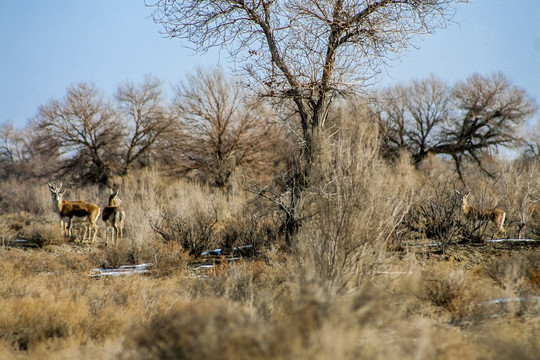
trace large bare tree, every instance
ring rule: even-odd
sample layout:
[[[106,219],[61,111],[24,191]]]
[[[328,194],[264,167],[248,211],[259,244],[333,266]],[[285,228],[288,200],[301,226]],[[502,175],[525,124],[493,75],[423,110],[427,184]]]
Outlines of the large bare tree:
[[[50,101],[47,105],[40,107],[38,114],[31,125],[37,132],[40,152],[55,152],[61,154],[56,160],[56,165],[52,170],[58,174],[65,175],[84,182],[99,183],[109,186],[116,186],[116,175],[126,175],[131,168],[148,166],[156,160],[156,154],[160,152],[161,141],[168,136],[167,132],[173,120],[170,109],[163,101],[160,81],[148,75],[141,84],[126,83],[119,86],[113,99],[104,96],[95,85],[81,83],[68,89],[65,99]]]
[[[280,157],[276,145],[279,134],[276,124],[271,122],[271,114],[256,100],[247,96],[242,84],[225,76],[222,70],[204,71],[199,69],[195,75],[188,75],[187,80],[176,88],[176,96],[173,103],[177,111],[183,132],[179,145],[175,163],[176,170],[184,173],[196,172],[202,180],[208,181],[220,188],[225,188],[229,185],[230,177],[237,168],[242,168],[255,177],[272,169]]]
[[[117,113],[125,127],[125,137],[122,144],[122,167],[121,174],[126,175],[130,169],[136,166],[142,167],[147,166],[155,161],[156,153],[160,152],[160,140],[167,136],[167,132],[171,127],[173,118],[168,107],[164,105],[160,80],[151,76],[146,76],[143,82],[138,85],[128,82],[118,87],[115,97],[117,105]]]
[[[27,128],[22,129],[16,128],[12,123],[4,123],[0,125],[0,178],[6,179],[4,178],[13,177],[19,179],[23,176],[27,177],[33,172],[31,166],[29,166],[34,155],[32,143],[32,138]]]
[[[118,150],[122,140],[123,131],[117,120],[115,112],[111,104],[100,92],[95,85],[81,83],[68,89],[67,94],[62,101],[52,100],[46,105],[40,107],[38,114],[32,125],[37,130],[45,150],[57,148],[62,157],[59,161],[58,168],[61,174],[68,174],[81,181],[108,184],[115,171],[114,167],[118,162]]]
[[[486,76],[475,74],[451,87],[439,79],[433,76],[425,80],[416,80],[407,85],[396,85],[379,93],[378,109],[386,129],[387,151],[394,152],[404,149],[408,151],[417,163],[424,159],[428,154],[445,154],[450,156],[454,161],[458,174],[462,176],[462,163],[466,158],[487,172],[482,165],[482,156],[501,146],[509,147],[518,145],[520,140],[519,127],[536,113],[536,106],[531,98],[521,89],[512,85],[504,75],[496,73]]]
[[[378,71],[381,64],[412,44],[416,37],[445,26],[454,13],[451,5],[459,0],[332,0],[159,0],[154,3],[154,20],[163,26],[164,33],[168,36],[187,40],[195,49],[204,51],[213,47],[226,48],[251,77],[254,86],[266,96],[291,99],[301,124],[300,140],[301,144],[297,184],[301,188],[309,185],[309,172],[317,152],[317,140],[324,125],[333,98],[343,92],[356,91]]]

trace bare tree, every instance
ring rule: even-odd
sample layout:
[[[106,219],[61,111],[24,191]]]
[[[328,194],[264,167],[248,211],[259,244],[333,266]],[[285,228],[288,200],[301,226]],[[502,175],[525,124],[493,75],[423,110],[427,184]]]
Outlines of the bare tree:
[[[523,130],[524,146],[523,146],[520,159],[523,164],[536,164],[540,162],[540,118],[537,117],[532,123],[525,126]]]
[[[115,97],[117,101],[117,114],[122,117],[122,121],[126,126],[125,138],[122,145],[122,168],[121,173],[124,175],[128,173],[129,169],[135,166],[148,166],[153,160],[154,155],[158,151],[159,141],[166,136],[166,134],[172,123],[172,117],[169,110],[163,103],[161,86],[161,82],[157,79],[148,75],[139,86],[132,83],[126,83],[118,87]]]
[[[200,70],[194,75],[188,76],[187,81],[176,88],[176,96],[174,103],[179,115],[183,132],[183,139],[179,148],[180,162],[175,164],[178,170],[184,173],[195,171],[204,179],[221,188],[227,187],[231,176],[237,168],[241,167],[250,172],[263,173],[272,168],[277,160],[276,139],[279,133],[275,125],[269,120],[271,116],[260,103],[248,98],[241,84],[225,76],[220,69],[209,72]]]
[[[404,149],[413,155],[414,160],[418,162],[426,156],[429,150],[440,141],[444,124],[449,121],[450,115],[454,107],[450,93],[450,88],[441,80],[434,76],[424,80],[414,80],[408,85],[397,85],[386,89],[380,92],[376,104],[377,112],[381,114],[387,143],[384,150],[390,155]]]
[[[159,0],[154,3],[154,21],[162,25],[166,36],[189,40],[196,50],[206,50],[212,47],[226,48],[234,58],[243,63],[243,67],[265,96],[292,99],[301,124],[300,138],[302,145],[299,153],[304,165],[298,169],[297,184],[301,187],[307,186],[311,164],[316,158],[317,140],[324,125],[332,99],[342,92],[355,91],[378,71],[379,65],[405,48],[418,36],[432,32],[435,28],[444,27],[453,14],[452,4],[459,0],[380,0],[328,1],[322,0],[300,1],[259,0],[255,1],[233,0]]]
[[[22,176],[28,176],[32,169],[27,166],[34,155],[32,144],[32,139],[27,128],[19,129],[14,126],[10,123],[5,123],[0,126],[0,178],[14,177],[18,179]]]
[[[454,161],[458,174],[462,177],[462,164],[465,159],[470,160],[488,173],[482,163],[482,156],[501,146],[511,147],[517,145],[520,140],[518,129],[524,122],[535,114],[536,106],[523,90],[511,85],[510,81],[501,73],[485,76],[474,74],[465,81],[459,82],[451,88],[435,77],[420,81],[414,81],[408,86],[397,85],[384,91],[379,95],[378,108],[386,130],[387,150],[394,151],[405,149],[410,152],[417,164],[429,154],[445,154],[451,156]]]
[[[85,182],[98,182],[107,185],[116,170],[114,167],[117,163],[119,147],[123,136],[122,126],[118,124],[116,115],[111,105],[100,93],[95,86],[84,82],[70,88],[62,101],[54,100],[41,107],[32,125],[38,132],[44,151],[57,147],[62,155],[58,165],[58,171],[65,174],[69,174],[78,179]]]
[[[196,50],[203,51],[215,47],[227,49],[231,56],[241,64],[244,71],[252,81],[252,87],[258,90],[261,95],[278,100],[285,99],[293,103],[294,114],[284,114],[284,120],[299,120],[298,141],[300,145],[295,153],[294,166],[288,180],[287,204],[283,204],[284,197],[279,194],[271,196],[287,215],[287,229],[295,229],[301,216],[298,208],[305,190],[310,187],[311,173],[322,149],[319,142],[324,136],[325,123],[333,99],[344,93],[357,92],[376,74],[387,59],[395,57],[418,37],[445,26],[454,13],[451,5],[461,0],[354,0],[350,1],[304,0],[158,0],[154,2],[154,22],[162,25],[164,33],[169,37],[188,40]]]

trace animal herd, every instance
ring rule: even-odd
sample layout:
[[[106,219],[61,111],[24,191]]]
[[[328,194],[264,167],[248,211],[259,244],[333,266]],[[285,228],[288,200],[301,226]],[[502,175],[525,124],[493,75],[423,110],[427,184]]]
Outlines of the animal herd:
[[[110,238],[115,247],[118,243],[118,239],[122,239],[125,220],[125,213],[118,195],[118,190],[112,190],[108,200],[108,205],[101,210],[98,206],[92,203],[84,201],[69,201],[62,199],[66,189],[62,189],[62,184],[56,185],[49,183],[48,186],[52,196],[54,210],[60,217],[63,236],[73,237],[73,223],[84,223],[84,233],[82,237],[82,241],[88,240],[91,243],[95,243],[98,230],[97,222],[100,215],[102,220],[106,226],[105,239],[107,246]],[[470,221],[492,222],[497,229],[497,232],[506,237],[506,231],[503,226],[507,215],[503,210],[492,208],[475,207],[468,204],[468,199],[470,192],[463,194],[456,189],[455,191],[462,203],[461,207],[464,217]],[[540,214],[540,204],[531,209],[531,215],[534,216]]]
[[[83,201],[68,201],[63,199],[66,190],[62,188],[62,184],[57,185],[49,183],[48,187],[52,195],[53,209],[59,216],[63,235],[73,237],[73,223],[84,223],[84,232],[82,237],[82,241],[88,240],[91,244],[95,243],[98,230],[97,223],[101,213],[101,219],[106,225],[105,239],[107,246],[109,241],[109,232],[112,244],[117,245],[119,239],[123,238],[123,230],[125,222],[125,213],[121,205],[121,201],[118,195],[118,190],[113,190],[109,196],[108,205],[101,210],[99,206],[89,202]]]

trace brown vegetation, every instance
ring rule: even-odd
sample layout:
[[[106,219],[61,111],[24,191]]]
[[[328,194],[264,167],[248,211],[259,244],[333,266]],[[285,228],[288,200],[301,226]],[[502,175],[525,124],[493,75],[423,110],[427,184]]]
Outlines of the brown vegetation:
[[[3,207],[0,225],[3,246],[0,250],[0,358],[69,359],[87,358],[114,359],[235,359],[464,358],[514,358],[533,359],[538,354],[540,277],[538,243],[478,243],[475,239],[488,239],[485,229],[475,228],[463,219],[459,203],[447,178],[439,178],[446,165],[442,159],[434,159],[419,172],[409,162],[407,156],[392,164],[382,159],[378,151],[379,133],[374,123],[350,121],[369,114],[361,106],[350,116],[337,109],[329,124],[324,153],[313,173],[317,175],[299,208],[302,219],[295,242],[285,242],[279,205],[245,192],[224,193],[207,186],[165,178],[156,171],[142,170],[123,179],[122,192],[126,234],[116,247],[106,247],[103,227],[94,246],[74,243],[60,236],[56,214],[51,210],[47,187],[42,183],[13,186],[8,182],[1,185],[10,199],[21,195],[22,202]],[[472,191],[507,209],[509,219],[518,218],[518,200],[534,196],[532,183],[538,178],[536,167],[531,164],[520,183],[512,180],[517,170],[504,162],[497,184],[471,166],[464,174]],[[145,275],[91,277],[91,269],[152,262],[151,272]],[[508,234],[534,236],[535,218],[526,216],[527,226],[520,228],[518,221],[508,222]],[[107,197],[108,190],[85,186],[69,196],[93,200]],[[221,254],[202,256],[203,251],[221,248]],[[33,213],[23,211],[31,199],[35,208]]]
[[[276,2],[208,1],[169,2],[155,1],[153,17],[167,36],[190,40],[197,49],[226,48],[253,82],[244,85],[263,97],[248,98],[242,84],[225,78],[221,72],[199,73],[177,88],[177,98],[169,106],[162,101],[160,82],[149,77],[140,85],[120,85],[114,98],[108,99],[93,85],[82,83],[69,89],[65,97],[42,106],[28,131],[17,131],[9,126],[0,127],[0,170],[0,358],[61,359],[97,358],[104,359],[455,359],[536,358],[540,352],[539,329],[540,302],[538,241],[540,225],[529,207],[540,190],[538,157],[530,156],[511,161],[494,154],[498,146],[517,146],[516,130],[537,112],[534,103],[502,75],[474,76],[450,89],[436,81],[420,83],[383,101],[381,106],[353,97],[385,61],[415,43],[417,38],[445,26],[452,17],[454,0],[411,1],[291,2],[284,7]],[[51,180],[69,182],[70,198],[101,204],[110,187],[122,190],[122,208],[114,201],[107,204],[107,215],[116,214],[126,234],[110,248],[102,228],[95,244],[77,243],[58,234],[56,210],[52,212],[45,183]],[[452,190],[458,180],[475,195],[477,210],[495,206],[507,215],[506,232],[512,242],[491,242],[487,222],[469,221],[460,212],[481,214],[456,198]],[[63,201],[56,188],[55,206]]]

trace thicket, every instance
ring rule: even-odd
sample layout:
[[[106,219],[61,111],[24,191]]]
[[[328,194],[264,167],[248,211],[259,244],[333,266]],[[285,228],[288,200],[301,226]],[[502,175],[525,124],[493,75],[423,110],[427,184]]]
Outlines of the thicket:
[[[369,102],[356,98],[335,99],[324,124],[312,136],[309,169],[305,168],[297,135],[301,123],[290,117],[285,124],[269,105],[246,96],[240,87],[218,71],[199,74],[177,88],[171,107],[163,103],[159,82],[149,77],[139,85],[123,84],[112,100],[102,96],[96,88],[84,83],[69,89],[66,97],[40,108],[38,118],[22,131],[5,124],[0,132],[0,238],[0,307],[0,358],[118,358],[122,359],[213,358],[337,359],[360,358],[498,358],[534,358],[539,350],[540,272],[537,240],[540,232],[540,171],[533,141],[526,152],[508,159],[497,153],[498,145],[518,145],[527,138],[517,136],[517,130],[535,111],[530,99],[499,75],[486,78],[474,76],[451,91],[436,79],[390,89]],[[118,247],[106,246],[103,221],[96,246],[80,242],[80,232],[64,238],[46,183],[63,182],[66,200],[85,200],[105,207],[111,187],[118,188],[126,216],[124,235]],[[471,191],[470,205],[480,208],[499,208],[506,212],[506,237],[531,242],[489,243],[498,230],[491,222],[465,219],[457,191]],[[94,268],[106,269],[152,263],[149,274],[126,277],[92,277]],[[393,106],[381,111],[394,92],[400,93]],[[443,99],[437,112],[433,99]],[[125,130],[114,122],[130,124]]]
[[[283,224],[287,217],[280,199],[254,190],[253,179],[238,173],[228,191],[186,179],[177,179],[156,169],[143,168],[122,178],[120,193],[126,216],[125,236],[117,248],[104,246],[102,222],[97,245],[80,244],[61,236],[57,215],[53,212],[46,182],[5,180],[0,183],[1,200],[0,301],[3,310],[0,319],[0,358],[207,359],[272,358],[276,359],[423,358],[534,358],[538,354],[540,273],[537,243],[512,249],[484,243],[497,230],[489,223],[475,224],[464,219],[453,187],[464,188],[451,161],[431,156],[415,168],[406,151],[391,162],[381,152],[383,134],[367,106],[336,107],[320,142],[322,155],[312,170],[313,180],[295,209],[300,223],[293,239],[287,239]],[[511,161],[487,154],[483,161],[498,173],[494,179],[472,164],[461,170],[475,206],[498,207],[508,212],[507,229],[509,237],[536,237],[538,222],[529,209],[538,195],[539,171],[534,161]],[[91,269],[152,262],[149,275],[91,278]],[[66,199],[83,199],[105,206],[109,191],[97,185],[75,186],[68,181]],[[200,253],[220,247],[223,255],[209,258]],[[285,187],[279,181],[265,189],[276,194]],[[37,246],[23,250],[17,244],[21,238]],[[213,263],[211,269],[198,266]],[[233,249],[248,249],[240,254]]]

